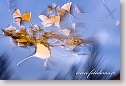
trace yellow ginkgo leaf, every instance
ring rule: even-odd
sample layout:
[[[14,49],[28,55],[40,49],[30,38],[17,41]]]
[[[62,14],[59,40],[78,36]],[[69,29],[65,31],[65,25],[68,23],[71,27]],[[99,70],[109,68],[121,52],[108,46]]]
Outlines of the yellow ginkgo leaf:
[[[37,44],[37,47],[36,52],[34,56],[39,57],[37,58],[45,59],[50,58],[50,50],[42,44]]]
[[[25,21],[30,22],[31,12],[27,12],[21,15],[19,9],[15,9],[13,13],[14,22],[15,22],[19,27],[22,20]]]
[[[30,22],[31,12],[27,12],[23,14],[22,15],[22,20],[29,22]]]
[[[49,16],[51,17],[48,17],[44,15],[39,15],[39,18],[43,21],[42,24],[44,27],[48,27],[52,25],[52,24],[56,24],[54,25],[57,26],[59,28],[60,27],[59,22],[60,24],[60,16],[56,16],[52,14],[52,15]]]
[[[13,18],[21,17],[21,15],[19,9],[15,9],[13,13]]]
[[[44,62],[44,67],[47,67],[47,62],[48,60],[47,59],[50,58],[50,50],[42,44],[37,43],[36,50],[35,54],[30,56],[26,58],[25,58],[16,64],[19,65],[23,62],[33,57],[36,57],[42,59],[46,59],[45,63]],[[23,44],[22,43],[22,45],[23,45]]]
[[[61,7],[61,8],[69,12],[70,12],[71,7],[72,3],[73,2],[69,2],[65,4]]]

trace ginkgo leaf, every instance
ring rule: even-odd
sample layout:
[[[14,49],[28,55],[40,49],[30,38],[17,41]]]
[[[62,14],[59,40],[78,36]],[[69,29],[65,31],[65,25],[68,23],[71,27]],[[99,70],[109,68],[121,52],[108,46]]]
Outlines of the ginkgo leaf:
[[[65,4],[61,7],[61,8],[69,12],[70,12],[71,7],[72,3],[73,2],[69,2]]]
[[[30,22],[31,12],[27,12],[23,14],[22,15],[22,20],[29,22]]]
[[[19,65],[23,62],[33,57],[36,57],[42,59],[46,59],[46,61],[44,64],[45,68],[47,66],[47,62],[48,60],[47,59],[50,58],[50,50],[42,44],[37,43],[36,50],[35,49],[35,54],[28,57],[24,59],[17,63],[17,65]]]
[[[68,29],[63,29],[65,30],[60,30],[67,36],[69,36],[70,32],[72,31]]]
[[[22,20],[25,21],[30,22],[31,12],[27,12],[21,15],[20,11],[18,10],[20,9],[15,9],[13,13],[14,22],[18,25],[20,26],[20,24]]]
[[[19,9],[15,9],[13,13],[13,18],[21,17],[21,13],[20,13]]]
[[[59,24],[60,20],[60,16],[50,15],[50,17],[48,17],[44,15],[39,15],[39,17],[43,22],[42,23],[44,27],[48,27],[52,25],[52,24],[56,24],[54,25],[57,26],[59,29],[60,25]]]
[[[50,50],[42,44],[37,44],[37,47],[36,52],[34,56],[39,57],[37,58],[45,59],[50,58]]]
[[[52,25],[53,23],[54,22],[47,17],[48,16],[43,15],[39,15],[39,18],[44,22],[41,22],[44,27],[48,27]]]

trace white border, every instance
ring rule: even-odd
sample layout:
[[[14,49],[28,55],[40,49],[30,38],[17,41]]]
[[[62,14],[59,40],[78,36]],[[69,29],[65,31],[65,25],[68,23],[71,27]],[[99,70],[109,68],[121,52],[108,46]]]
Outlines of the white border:
[[[125,78],[126,74],[126,68],[124,68],[126,65],[126,0],[120,0],[121,4],[121,29],[120,27],[121,31],[121,74],[120,72],[121,76],[121,80],[105,80],[103,81],[99,80],[101,81],[97,80],[98,81],[94,80],[96,81],[92,80],[93,81],[89,80],[84,80],[78,81],[68,80],[70,81],[66,80],[65,81],[61,80],[57,81],[58,80],[52,81],[54,80],[46,81],[48,80],[43,80],[37,81],[39,80],[33,81],[17,80],[1,80],[0,82],[0,86],[20,86],[24,85],[29,86],[43,86],[41,85],[46,86],[65,86],[63,85],[71,86],[69,85],[76,86],[84,86],[84,85],[88,86],[86,85],[93,86],[91,85],[96,86],[109,86],[107,85],[112,86],[126,86],[126,76]]]

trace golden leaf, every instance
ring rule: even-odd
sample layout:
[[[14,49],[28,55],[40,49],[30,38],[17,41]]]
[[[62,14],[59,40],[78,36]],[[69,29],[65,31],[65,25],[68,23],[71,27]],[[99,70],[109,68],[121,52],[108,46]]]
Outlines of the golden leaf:
[[[27,12],[23,14],[22,15],[22,20],[29,22],[30,22],[31,12]]]
[[[60,20],[60,16],[56,16],[52,14],[50,17],[48,17],[44,15],[39,15],[39,18],[43,21],[42,24],[44,27],[48,27],[52,25],[53,24],[55,24],[55,27],[56,25],[59,29],[60,25],[59,24]]]
[[[37,42],[36,52],[34,56],[39,57],[37,58],[45,59],[50,58],[50,50],[42,44],[38,44]]]
[[[13,13],[14,22],[18,25],[20,26],[20,24],[22,20],[25,21],[30,22],[31,12],[27,12],[21,15],[19,9],[15,9]]]

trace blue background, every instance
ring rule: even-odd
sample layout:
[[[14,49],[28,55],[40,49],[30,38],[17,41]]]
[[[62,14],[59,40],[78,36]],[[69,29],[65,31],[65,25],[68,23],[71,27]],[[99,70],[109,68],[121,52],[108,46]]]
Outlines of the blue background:
[[[100,64],[101,65],[98,65],[99,70],[110,71],[116,72],[118,74],[120,70],[120,25],[118,26],[115,24],[117,20],[120,20],[120,1],[118,0],[104,0],[111,11],[115,9],[116,9],[111,15],[114,16],[114,20],[109,14],[109,13],[105,6],[103,6],[103,0],[71,0],[73,6],[76,4],[86,11],[88,11],[88,13],[81,14],[77,14],[75,11],[74,15],[79,19],[74,18],[72,22],[84,22],[84,27],[80,27],[76,28],[76,34],[78,35],[86,29],[88,29],[81,36],[88,38],[92,37],[96,39],[99,42],[102,53],[103,57],[101,58],[102,62],[96,62]],[[33,48],[27,49],[29,48],[15,47],[12,53],[11,51],[12,45],[10,42],[10,38],[8,37],[3,37],[1,38],[0,39],[0,53],[1,57],[0,58],[2,58],[2,54],[4,53],[5,58],[10,62],[6,63],[9,64],[6,68],[9,73],[10,73],[10,78],[8,79],[26,79],[30,80],[35,79],[73,79],[73,76],[77,76],[75,75],[70,75],[72,74],[72,70],[71,69],[74,64],[77,68],[77,71],[88,71],[88,66],[86,65],[90,59],[89,60],[90,55],[79,55],[79,57],[74,56],[71,54],[76,53],[83,53],[87,52],[85,48],[81,46],[76,49],[79,52],[73,52],[67,51],[66,50],[60,47],[53,47],[56,49],[51,49],[51,56],[48,63],[49,67],[53,69],[51,70],[46,70],[43,66],[43,64],[45,60],[42,60],[38,58],[32,58],[26,61],[19,66],[16,65],[17,63],[31,54],[34,50]],[[14,9],[18,8],[22,14],[28,11],[32,12],[31,13],[31,22],[40,26],[43,28],[42,24],[41,26],[41,20],[37,17],[44,12],[46,12],[47,6],[56,3],[56,5],[60,5],[61,6],[69,1],[65,0],[11,0],[10,8],[10,12],[8,12],[8,5],[6,0],[0,0],[0,28],[5,28],[9,26],[7,25],[11,25],[11,17],[9,16],[13,14]],[[61,23],[61,25],[66,24],[61,27],[61,29],[70,28],[72,28],[70,23],[69,14],[66,14]],[[50,27],[45,29],[49,30],[47,31],[52,30],[58,33],[58,28],[54,26]],[[108,76],[110,77],[103,76],[105,77],[101,77],[101,79],[109,79],[114,76]],[[82,78],[77,77],[76,79],[87,79],[86,76],[82,76],[84,77]],[[26,23],[22,23],[27,27],[31,26],[30,25],[30,24]],[[14,23],[12,23],[12,25],[18,28],[18,26]],[[89,50],[90,52],[90,48],[89,46],[84,46]],[[69,56],[61,56],[64,55],[68,55],[69,53]],[[108,17],[104,17],[108,15],[109,15]],[[1,29],[0,33],[2,33]]]

